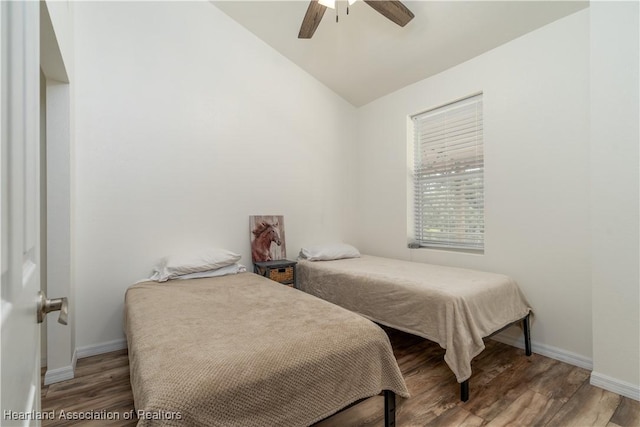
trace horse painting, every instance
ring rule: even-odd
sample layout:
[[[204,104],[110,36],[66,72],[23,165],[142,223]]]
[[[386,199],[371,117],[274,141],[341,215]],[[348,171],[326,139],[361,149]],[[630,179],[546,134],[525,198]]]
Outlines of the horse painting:
[[[252,231],[254,238],[252,241],[252,258],[253,262],[270,261],[273,259],[271,251],[272,242],[278,246],[282,246],[282,243],[278,229],[278,223],[276,222],[272,224],[266,221],[258,222]]]

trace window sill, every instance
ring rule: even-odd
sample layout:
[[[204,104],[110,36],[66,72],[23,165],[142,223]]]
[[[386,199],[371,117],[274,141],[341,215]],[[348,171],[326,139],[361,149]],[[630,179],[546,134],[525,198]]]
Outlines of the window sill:
[[[408,249],[415,250],[425,249],[432,250],[462,253],[477,255],[484,255],[484,249],[463,248],[459,248],[442,246],[432,246],[426,245],[422,246],[416,243],[411,243],[407,245]]]

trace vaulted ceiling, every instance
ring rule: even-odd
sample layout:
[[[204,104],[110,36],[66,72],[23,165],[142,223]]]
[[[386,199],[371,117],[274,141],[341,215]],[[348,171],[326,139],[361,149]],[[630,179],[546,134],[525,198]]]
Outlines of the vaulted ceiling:
[[[338,1],[337,12],[328,8],[313,37],[307,40],[296,38],[309,1],[264,1],[211,1],[218,8],[355,106],[361,106],[412,83],[438,73],[554,21],[588,7],[588,1],[403,1],[405,5],[415,14],[415,18],[404,27],[399,27],[361,1],[354,3],[346,15],[346,1]]]

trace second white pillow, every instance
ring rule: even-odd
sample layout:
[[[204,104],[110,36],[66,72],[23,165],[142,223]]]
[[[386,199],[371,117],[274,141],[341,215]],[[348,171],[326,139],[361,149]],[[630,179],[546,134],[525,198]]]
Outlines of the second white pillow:
[[[327,244],[303,247],[300,252],[300,258],[306,259],[312,261],[322,261],[360,257],[361,255],[357,248],[345,243],[337,243],[333,244]]]

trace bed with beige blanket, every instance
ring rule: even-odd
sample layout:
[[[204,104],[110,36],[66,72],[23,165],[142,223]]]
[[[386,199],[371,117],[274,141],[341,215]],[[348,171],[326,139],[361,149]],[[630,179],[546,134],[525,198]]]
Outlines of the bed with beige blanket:
[[[525,344],[528,356],[531,351],[528,331],[530,307],[514,280],[506,275],[363,255],[361,257],[328,261],[310,261],[302,259],[298,264],[298,288],[311,294],[360,314],[378,323],[422,337],[438,343],[446,351],[444,359],[462,385],[462,400],[468,400],[468,380],[471,376],[471,360],[485,348],[483,338],[491,335],[515,322],[522,321],[525,329]]]
[[[369,320],[325,301],[251,273],[241,273],[234,275],[160,283],[144,282],[128,288],[125,299],[125,330],[128,342],[132,389],[140,426],[307,426],[325,418],[359,400],[387,391],[385,397],[395,394],[408,398],[408,393],[385,332]]]

